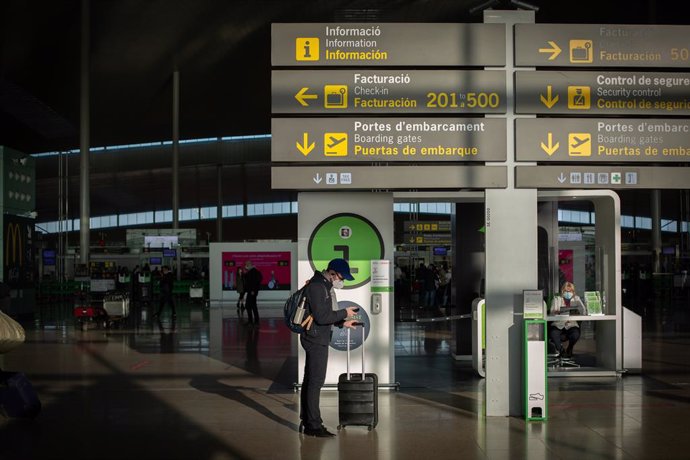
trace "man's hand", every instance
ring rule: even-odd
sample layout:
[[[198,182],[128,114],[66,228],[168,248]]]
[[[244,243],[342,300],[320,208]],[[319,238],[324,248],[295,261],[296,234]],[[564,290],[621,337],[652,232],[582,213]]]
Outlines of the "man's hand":
[[[348,318],[351,317],[356,316],[357,312],[359,311],[359,307],[347,307],[346,309]]]
[[[357,325],[362,324],[355,320],[348,320],[350,321],[345,321],[343,324],[343,326],[348,328],[355,329]]]

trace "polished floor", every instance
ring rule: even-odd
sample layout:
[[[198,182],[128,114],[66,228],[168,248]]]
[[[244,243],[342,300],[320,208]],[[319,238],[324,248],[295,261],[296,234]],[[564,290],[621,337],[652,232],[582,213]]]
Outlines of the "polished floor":
[[[161,321],[152,321],[150,306],[136,306],[128,319],[107,329],[97,328],[81,331],[71,317],[71,306],[45,306],[35,318],[21,318],[27,330],[27,343],[0,358],[0,368],[27,373],[39,393],[44,409],[35,421],[0,419],[0,459],[185,459],[208,460],[235,459],[602,459],[686,459],[690,457],[690,360],[690,334],[684,324],[650,321],[645,326],[643,374],[615,378],[558,378],[549,380],[549,419],[545,422],[528,422],[516,417],[483,417],[484,380],[474,375],[469,362],[452,360],[449,353],[452,334],[447,323],[429,325],[411,321],[396,323],[396,369],[401,391],[380,391],[379,426],[373,431],[350,426],[333,439],[308,438],[298,434],[298,394],[292,390],[297,375],[295,345],[280,319],[278,308],[263,308],[260,328],[245,325],[233,309],[207,308],[199,304],[183,304],[175,322],[165,313]],[[337,394],[331,390],[322,392],[322,411],[327,427],[337,426]],[[682,320],[687,321],[687,310],[678,310]]]

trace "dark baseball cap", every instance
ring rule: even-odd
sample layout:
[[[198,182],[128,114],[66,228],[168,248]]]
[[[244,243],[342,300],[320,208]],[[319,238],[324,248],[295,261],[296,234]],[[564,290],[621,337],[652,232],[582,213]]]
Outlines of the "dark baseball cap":
[[[350,281],[355,280],[350,271],[350,267],[347,261],[341,258],[337,258],[330,261],[327,268],[328,270],[332,270],[338,273],[345,279]]]

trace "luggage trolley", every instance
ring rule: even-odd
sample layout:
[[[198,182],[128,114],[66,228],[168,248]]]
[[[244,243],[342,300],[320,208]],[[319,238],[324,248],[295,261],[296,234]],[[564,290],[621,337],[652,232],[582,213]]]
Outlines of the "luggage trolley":
[[[152,301],[152,287],[151,276],[150,272],[145,274],[138,274],[139,290],[139,300],[143,303],[150,304]]]
[[[107,315],[107,326],[111,327],[128,317],[130,309],[130,302],[129,293],[125,291],[112,291],[105,294],[103,301],[103,308]]]
[[[189,288],[189,296],[190,300],[198,301],[203,303],[203,284],[200,282],[193,282]]]
[[[95,326],[100,325],[105,326],[107,315],[103,307],[93,304],[88,283],[82,281],[78,290],[74,294],[74,305],[73,314],[79,327],[83,331],[88,330],[90,326]]]

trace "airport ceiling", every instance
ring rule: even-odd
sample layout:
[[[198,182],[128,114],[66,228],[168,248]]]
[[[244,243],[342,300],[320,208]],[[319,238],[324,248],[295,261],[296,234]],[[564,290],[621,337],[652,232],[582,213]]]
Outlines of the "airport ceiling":
[[[270,23],[278,22],[481,22],[481,13],[470,11],[489,1],[483,0],[339,0],[317,1],[279,0],[90,0],[91,34],[91,146],[118,145],[171,139],[172,127],[172,72],[179,68],[181,83],[180,139],[268,133],[270,129]],[[2,0],[0,8],[0,144],[28,153],[77,148],[79,143],[80,97],[80,0]],[[645,0],[576,1],[528,0],[524,2],[538,7],[537,22],[588,23],[677,23],[685,20],[677,14],[677,6],[664,8],[659,1]],[[495,8],[515,9],[510,0],[494,0]]]
[[[164,141],[172,138],[172,75],[176,68],[180,75],[180,139],[189,139],[270,133],[270,24],[276,22],[482,22],[482,7],[492,3],[494,9],[515,9],[519,0],[253,0],[90,0],[90,147]],[[0,11],[0,144],[29,154],[79,148],[81,0],[1,0]],[[170,160],[159,154],[146,159],[123,152],[106,172],[92,173],[91,215],[151,210],[152,202],[141,198],[154,196],[155,209],[170,209]],[[538,7],[537,23],[563,23],[678,24],[688,20],[677,13],[677,2],[654,0],[581,0],[570,2],[552,0],[526,0],[522,3]],[[224,202],[235,203],[238,196],[250,201],[276,200],[281,194],[270,191],[270,169],[264,164],[224,173]],[[180,176],[184,194],[179,206],[206,206],[216,201],[217,165],[200,163],[185,166]],[[53,162],[44,162],[37,174],[37,205],[40,222],[57,218],[58,174]],[[78,164],[71,160],[70,215],[74,217],[78,209]],[[252,175],[253,192],[246,186],[248,175]]]

